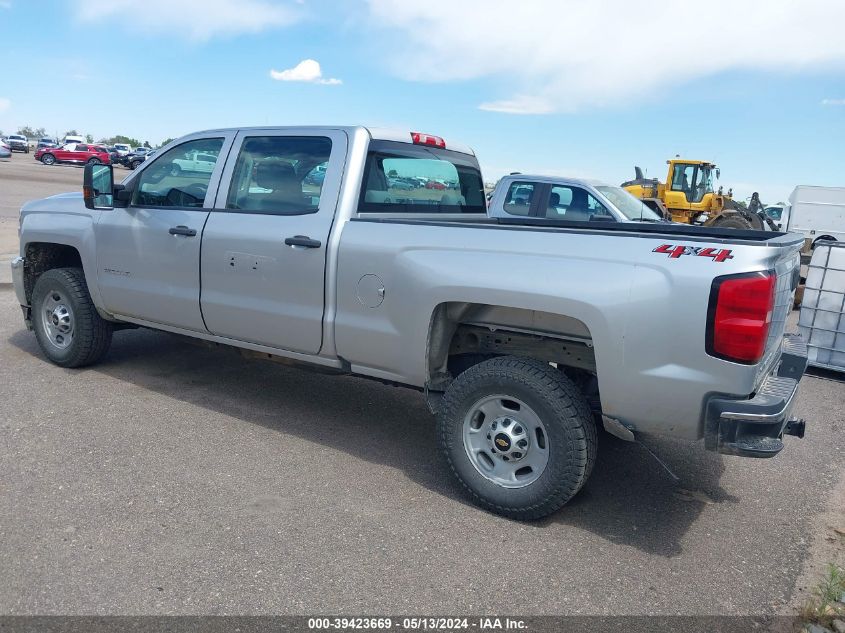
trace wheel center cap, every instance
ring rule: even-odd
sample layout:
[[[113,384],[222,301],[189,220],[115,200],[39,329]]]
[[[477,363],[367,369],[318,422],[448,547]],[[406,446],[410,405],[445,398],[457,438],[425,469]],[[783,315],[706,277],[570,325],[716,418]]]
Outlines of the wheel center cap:
[[[509,451],[512,445],[511,439],[507,434],[503,433],[498,433],[494,438],[494,442],[497,449],[503,452]]]

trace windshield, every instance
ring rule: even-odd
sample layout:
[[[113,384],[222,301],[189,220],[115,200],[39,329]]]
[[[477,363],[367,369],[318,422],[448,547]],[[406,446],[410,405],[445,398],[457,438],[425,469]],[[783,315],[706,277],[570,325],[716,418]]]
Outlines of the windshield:
[[[359,201],[359,212],[402,213],[486,213],[483,184],[478,164],[473,156],[443,149],[397,142],[374,141],[371,145],[367,160],[361,197]]]
[[[628,220],[654,222],[662,220],[656,213],[643,202],[635,197],[625,190],[620,187],[600,185],[594,188],[605,196]]]

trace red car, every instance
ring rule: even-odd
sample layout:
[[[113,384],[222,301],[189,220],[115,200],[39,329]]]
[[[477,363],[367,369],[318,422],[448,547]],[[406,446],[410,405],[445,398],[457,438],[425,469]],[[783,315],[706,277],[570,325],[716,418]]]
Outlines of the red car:
[[[42,148],[36,151],[34,158],[41,161],[44,165],[51,165],[57,163],[94,164],[110,164],[110,155],[106,148],[101,146],[78,143],[70,143],[62,147],[46,148]]]
[[[425,184],[425,188],[430,189],[440,190],[444,190],[447,188],[444,184],[437,181],[430,180]]]

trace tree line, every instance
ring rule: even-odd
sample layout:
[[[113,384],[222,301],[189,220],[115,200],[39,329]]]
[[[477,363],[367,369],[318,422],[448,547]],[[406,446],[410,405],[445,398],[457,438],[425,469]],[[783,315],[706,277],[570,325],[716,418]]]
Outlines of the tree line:
[[[149,141],[142,141],[136,138],[118,134],[110,137],[104,137],[97,140],[98,144],[108,145],[110,146],[118,143],[130,145],[132,147],[137,147],[141,146],[151,148],[152,146]],[[21,126],[15,133],[26,137],[30,139],[38,139],[48,137],[52,138],[44,127]],[[80,134],[76,129],[72,129],[65,132],[63,136],[55,140],[59,141],[66,136],[80,136]],[[87,143],[95,143],[94,136],[88,133],[85,137]],[[168,138],[160,143],[160,146],[165,145],[175,139]],[[0,136],[5,136],[4,132],[0,129]]]

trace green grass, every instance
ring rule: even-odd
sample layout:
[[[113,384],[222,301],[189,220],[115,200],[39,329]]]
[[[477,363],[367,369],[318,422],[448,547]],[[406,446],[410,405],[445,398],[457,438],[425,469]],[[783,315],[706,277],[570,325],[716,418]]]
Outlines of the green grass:
[[[845,571],[831,563],[824,578],[813,591],[812,595],[801,609],[801,615],[804,620],[825,626],[829,626],[832,621],[838,617],[845,618],[845,606],[838,601],[845,591]]]

